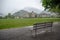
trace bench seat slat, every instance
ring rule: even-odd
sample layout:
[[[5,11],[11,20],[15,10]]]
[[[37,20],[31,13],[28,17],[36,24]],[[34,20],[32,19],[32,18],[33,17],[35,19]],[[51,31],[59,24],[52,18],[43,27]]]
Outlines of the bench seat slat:
[[[34,24],[33,29],[39,29],[48,27],[52,27],[52,23],[54,22],[46,22],[44,23],[38,23]]]

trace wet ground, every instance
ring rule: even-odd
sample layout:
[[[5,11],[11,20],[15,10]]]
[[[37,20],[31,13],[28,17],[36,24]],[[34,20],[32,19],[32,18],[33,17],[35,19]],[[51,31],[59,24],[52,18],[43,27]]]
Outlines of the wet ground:
[[[16,28],[6,29],[0,30],[0,40],[60,40],[60,33],[54,31],[56,31],[54,28],[55,27],[60,27],[60,23],[54,23],[53,25],[53,29],[54,29],[53,32],[48,32],[44,31],[46,30],[46,27],[45,29],[41,29],[39,30],[40,34],[38,34],[35,38],[33,34],[33,37],[31,34],[31,30],[29,29],[32,29],[32,25],[31,27],[29,26],[30,27],[20,28]],[[48,28],[49,31],[51,29],[49,28]],[[34,35],[34,32],[33,33]]]

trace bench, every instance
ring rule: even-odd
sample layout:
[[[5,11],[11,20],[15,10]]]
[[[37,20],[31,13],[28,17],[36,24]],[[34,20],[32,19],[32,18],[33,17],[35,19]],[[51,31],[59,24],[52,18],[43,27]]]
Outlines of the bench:
[[[52,28],[53,22],[45,22],[41,23],[37,23],[33,24],[33,28],[31,32],[34,30],[35,37],[37,35],[37,31],[38,29],[42,29],[51,27],[51,31],[52,33]]]

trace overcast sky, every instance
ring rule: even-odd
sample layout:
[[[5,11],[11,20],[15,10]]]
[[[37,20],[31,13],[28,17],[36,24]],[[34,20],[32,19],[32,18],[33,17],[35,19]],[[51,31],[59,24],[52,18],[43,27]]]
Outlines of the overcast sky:
[[[26,7],[32,7],[42,10],[45,8],[43,8],[41,3],[40,0],[0,0],[0,13],[7,14],[8,13],[12,13],[22,9]]]

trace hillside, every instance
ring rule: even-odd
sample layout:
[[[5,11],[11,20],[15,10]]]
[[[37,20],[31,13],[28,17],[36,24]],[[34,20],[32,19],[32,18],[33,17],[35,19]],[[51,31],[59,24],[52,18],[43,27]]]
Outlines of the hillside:
[[[31,7],[27,7],[23,9],[18,11],[13,14],[15,16],[23,16],[24,14],[28,14],[32,12],[32,11],[37,14],[41,13],[42,12],[38,9]]]
[[[24,10],[20,10],[20,11],[14,13],[13,15],[16,16],[24,16],[22,15],[26,14],[30,13]]]

